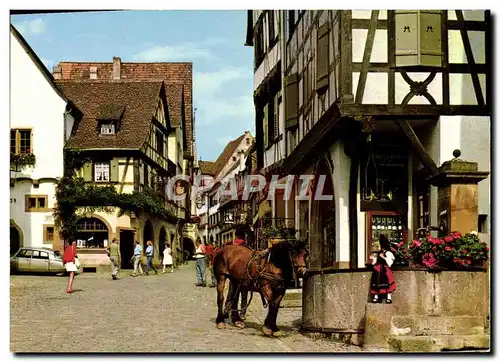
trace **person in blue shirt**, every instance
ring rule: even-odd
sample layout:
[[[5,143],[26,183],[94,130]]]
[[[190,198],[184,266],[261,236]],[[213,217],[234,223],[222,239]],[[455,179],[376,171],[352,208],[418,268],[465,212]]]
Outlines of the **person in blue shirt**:
[[[142,276],[144,274],[142,269],[141,262],[142,246],[141,246],[139,241],[135,241],[136,247],[135,245],[133,258],[134,266],[134,271],[132,275],[133,277],[137,276],[137,275],[138,270]]]
[[[151,240],[150,239],[147,243],[148,247],[147,245],[146,251],[145,253],[147,258],[147,262],[145,274],[148,275],[151,268],[155,271],[155,274],[158,274],[158,271],[154,266],[152,262],[154,254],[154,249],[153,244]]]

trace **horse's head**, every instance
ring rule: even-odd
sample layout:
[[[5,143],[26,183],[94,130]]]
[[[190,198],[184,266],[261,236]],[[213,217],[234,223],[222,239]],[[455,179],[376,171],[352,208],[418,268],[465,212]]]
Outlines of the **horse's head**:
[[[300,277],[304,276],[307,271],[307,261],[309,253],[307,249],[306,243],[302,241],[296,241],[293,243],[291,243],[289,248],[290,252],[290,257],[292,265],[295,271],[298,275]]]

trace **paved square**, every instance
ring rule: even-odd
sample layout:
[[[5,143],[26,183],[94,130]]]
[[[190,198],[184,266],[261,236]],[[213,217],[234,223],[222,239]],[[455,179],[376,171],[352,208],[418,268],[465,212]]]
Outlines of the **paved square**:
[[[202,288],[194,286],[195,278],[194,262],[171,273],[136,277],[130,277],[127,271],[120,271],[119,280],[113,281],[109,275],[85,273],[76,277],[73,287],[76,293],[65,295],[67,277],[47,276],[11,276],[11,352],[291,352],[295,351],[310,352],[359,352],[360,348],[324,340],[314,340],[300,334],[295,326],[300,322],[301,309],[281,309],[278,318],[278,326],[287,334],[279,339],[263,337],[259,331],[268,310],[263,309],[258,295],[254,295],[247,320],[247,328],[241,330],[228,324],[226,329],[218,330],[214,323],[216,312],[216,288]]]

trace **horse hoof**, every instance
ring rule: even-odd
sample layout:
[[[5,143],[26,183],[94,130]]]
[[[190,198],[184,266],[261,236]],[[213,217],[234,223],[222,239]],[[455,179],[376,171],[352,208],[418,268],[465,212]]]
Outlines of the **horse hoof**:
[[[262,330],[262,332],[265,336],[270,337],[273,335],[273,331],[270,329],[266,327],[263,327]]]
[[[224,329],[226,327],[225,323],[221,322],[220,322],[216,324],[216,327],[219,329]]]
[[[245,328],[245,326],[244,322],[240,321],[236,321],[235,324],[236,327],[244,329],[242,328]]]
[[[271,334],[275,337],[283,337],[284,335],[285,334],[281,331],[276,331]]]

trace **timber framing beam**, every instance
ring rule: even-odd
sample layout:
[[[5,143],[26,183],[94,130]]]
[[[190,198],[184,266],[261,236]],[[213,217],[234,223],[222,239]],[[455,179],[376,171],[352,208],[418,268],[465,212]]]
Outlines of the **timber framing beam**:
[[[440,105],[383,105],[361,104],[341,104],[340,109],[343,116],[353,116],[361,115],[382,116],[387,119],[404,116],[404,117],[413,119],[424,118],[429,116],[454,115],[491,116],[491,110],[488,106],[466,105],[452,105],[448,106]]]
[[[422,164],[429,172],[431,176],[435,176],[439,174],[438,168],[436,164],[425,148],[420,141],[418,137],[411,126],[408,121],[404,120],[395,120],[396,123],[404,133],[410,142],[414,151],[416,152],[418,157]]]

